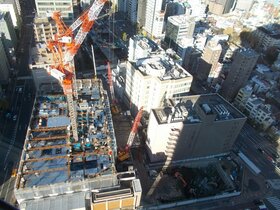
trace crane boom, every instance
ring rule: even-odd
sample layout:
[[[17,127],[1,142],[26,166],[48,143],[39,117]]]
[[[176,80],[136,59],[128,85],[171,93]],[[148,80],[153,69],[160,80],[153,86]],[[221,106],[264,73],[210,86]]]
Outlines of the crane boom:
[[[94,23],[94,22],[98,17],[104,5],[107,0],[95,0],[87,11],[82,14],[70,27],[67,27],[61,18],[60,12],[54,12],[52,16],[55,21],[58,28],[58,34],[54,35],[54,40],[49,41],[47,45],[48,49],[53,53],[54,65],[50,66],[49,73],[56,78],[61,82],[63,89],[64,93],[67,98],[68,107],[69,111],[70,122],[72,129],[73,137],[75,141],[78,141],[78,137],[75,101],[74,103],[73,94],[77,97],[77,92],[75,84],[76,79],[75,76],[75,71],[73,61],[73,59]],[[80,27],[75,37],[73,39],[74,30],[75,30]]]
[[[138,130],[139,123],[140,123],[143,112],[143,107],[141,107],[137,114],[132,127],[127,143],[127,147],[126,145],[127,148],[131,147],[132,144],[135,136]]]

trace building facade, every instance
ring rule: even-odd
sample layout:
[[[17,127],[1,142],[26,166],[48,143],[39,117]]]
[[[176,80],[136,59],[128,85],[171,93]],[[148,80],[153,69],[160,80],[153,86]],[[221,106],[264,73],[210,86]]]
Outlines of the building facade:
[[[8,57],[11,57],[13,54],[17,45],[17,38],[15,30],[13,26],[12,20],[9,12],[0,12],[0,28],[1,38],[6,51]]]
[[[74,13],[73,0],[35,0],[35,3],[38,16],[42,17],[46,17],[47,13],[50,13],[54,11],[61,11],[61,15],[67,23],[68,22],[72,22],[74,18]]]
[[[1,60],[0,65],[0,72],[1,76],[0,83],[0,87],[3,84],[7,84],[9,80],[10,67],[8,59],[6,55],[6,52],[3,44],[1,38],[0,41],[0,56]]]
[[[187,38],[192,38],[193,36],[195,26],[195,22],[194,19],[190,18],[189,16],[183,15],[180,15],[176,16],[172,16],[168,18],[166,26],[165,41],[168,45],[176,49],[178,44],[182,39]]]
[[[35,17],[34,20],[33,24],[34,32],[34,36],[35,42],[42,42],[47,43],[47,41],[55,39],[53,38],[54,34],[56,34],[57,30],[55,22],[52,19],[44,17]]]
[[[207,94],[205,95],[197,95],[178,98],[174,100],[170,100],[163,108],[152,109],[150,115],[147,133],[147,142],[146,142],[149,153],[149,157],[152,162],[164,162],[169,165],[179,161],[201,159],[209,157],[217,156],[229,153],[238,135],[246,120],[245,116],[226,101],[219,94]]]
[[[127,62],[126,75],[125,89],[125,93],[127,98],[126,102],[130,107],[133,112],[143,106],[143,109],[148,112],[153,108],[158,107],[167,99],[177,97],[188,93],[192,82],[192,76],[184,69],[180,65],[176,63],[168,56],[159,54],[154,56],[137,60],[134,62]]]
[[[147,3],[145,17],[145,23],[144,28],[150,36],[158,36],[157,32],[160,31],[160,36],[162,33],[164,19],[164,15],[161,15],[163,0],[148,0]],[[161,26],[161,30],[160,28]]]
[[[9,12],[11,16],[12,22],[15,29],[19,29],[20,30],[22,22],[21,16],[21,10],[19,5],[19,1],[17,0],[0,0],[0,12]]]
[[[197,72],[197,79],[201,80],[206,82],[206,81],[211,83],[215,76],[215,72],[218,67],[218,61],[219,61],[222,50],[222,48],[220,44],[215,41],[209,40],[211,41],[208,41],[203,51],[202,57],[199,59]]]
[[[148,0],[138,0],[137,15],[137,22],[139,25],[139,27],[143,27],[145,25],[146,17],[146,9]]]
[[[136,24],[137,22],[137,2],[138,4],[137,0],[128,0],[127,3],[127,9],[128,19],[131,23]]]
[[[231,67],[227,76],[221,87],[221,92],[222,96],[231,101],[237,94],[240,88],[244,86],[248,80],[252,71],[256,64],[259,56],[254,50],[250,49],[241,49],[236,51],[233,56],[233,61]]]

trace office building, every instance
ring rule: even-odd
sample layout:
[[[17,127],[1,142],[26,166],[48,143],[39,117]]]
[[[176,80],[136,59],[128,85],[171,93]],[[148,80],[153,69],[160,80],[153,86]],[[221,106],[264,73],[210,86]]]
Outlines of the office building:
[[[1,39],[0,40],[0,56],[1,60],[0,65],[0,76],[1,74],[0,81],[0,86],[4,84],[7,84],[9,81],[10,66],[9,63],[8,58],[7,58],[5,49]]]
[[[137,0],[129,0],[125,3],[127,3],[127,12],[128,16],[127,17],[130,22],[134,24],[138,23],[137,22],[137,2],[138,4]]]
[[[280,25],[278,24],[270,24],[263,26],[259,27],[255,30],[253,32],[254,39],[256,40],[256,48],[262,50],[266,50],[270,47],[275,46],[280,47]]]
[[[136,209],[140,204],[142,190],[139,179],[136,178],[135,171],[117,173],[115,167],[115,162],[117,150],[113,124],[107,92],[103,90],[101,80],[89,79],[76,80],[78,98],[75,104],[78,134],[78,141],[73,140],[72,130],[70,124],[69,113],[66,96],[62,94],[60,87],[52,91],[48,83],[41,87],[40,93],[36,98],[34,104],[31,118],[29,123],[16,179],[15,184],[15,196],[21,209],[33,209],[38,207],[43,210],[61,209],[59,210],[80,209]]]
[[[176,16],[172,16],[168,18],[166,26],[165,41],[169,47],[172,47],[175,51],[177,48],[178,44],[182,39],[191,38],[193,37],[194,30],[195,26],[195,22],[194,19],[189,17],[190,16],[182,15],[178,15]]]
[[[38,16],[42,17],[46,17],[48,13],[50,13],[54,11],[60,11],[62,16],[66,22],[72,23],[74,17],[73,0],[48,0],[50,1],[42,0],[35,0],[35,3]]]
[[[13,26],[13,25],[10,13],[8,12],[0,12],[0,29],[1,37],[7,56],[10,59],[8,60],[12,59],[13,54],[15,49],[17,45],[17,38],[15,30]]]
[[[203,51],[202,57],[199,59],[197,67],[197,78],[198,80],[206,82],[207,81],[211,82],[213,79],[216,70],[218,66],[218,62],[222,51],[222,48],[220,44],[215,41],[209,40],[211,41],[208,41]]]
[[[145,25],[146,17],[146,9],[148,0],[138,0],[137,15],[137,22],[141,28],[142,27]]]
[[[55,22],[50,18],[42,17],[35,17],[33,22],[34,36],[35,42],[42,42],[47,43],[47,41],[55,39],[53,38],[54,34],[56,34],[57,30]]]
[[[259,56],[254,50],[250,49],[240,49],[234,53],[233,57],[233,61],[231,67],[227,76],[225,80],[222,85],[221,91],[221,95],[230,101],[235,97],[240,89],[240,88],[244,86],[248,80],[252,71],[255,66]]]
[[[125,101],[131,108],[132,111],[138,110],[142,106],[145,111],[149,112],[153,108],[161,106],[164,101],[169,98],[179,97],[181,95],[185,95],[189,93],[190,88],[192,81],[192,76],[175,61],[172,57],[176,57],[176,55],[168,55],[168,53],[158,53],[145,58],[139,59],[132,62],[127,62],[126,72],[125,89],[125,95],[127,99]]]
[[[228,154],[246,120],[246,117],[218,94],[207,94],[205,95],[197,95],[182,97],[167,101],[165,107],[152,109],[150,114],[146,142],[149,153],[149,157],[152,162],[164,162],[169,165],[186,160],[195,160],[213,157]]]
[[[190,12],[190,8],[191,8],[187,1],[171,1],[173,2],[169,2],[166,4],[165,13],[165,22],[167,22],[167,19],[171,16],[185,15],[183,14],[191,15],[187,12]]]
[[[209,10],[209,12],[214,13],[212,14],[220,15],[228,13],[233,9],[235,0],[208,0]]]
[[[145,17],[145,23],[144,28],[149,35],[151,36],[158,37],[162,35],[163,26],[164,20],[164,15],[162,7],[163,5],[163,0],[148,0],[147,3]]]
[[[0,0],[0,12],[9,12],[11,16],[12,21],[14,28],[20,30],[21,28],[22,20],[20,14],[21,16],[21,11],[20,7],[19,2],[18,0]]]

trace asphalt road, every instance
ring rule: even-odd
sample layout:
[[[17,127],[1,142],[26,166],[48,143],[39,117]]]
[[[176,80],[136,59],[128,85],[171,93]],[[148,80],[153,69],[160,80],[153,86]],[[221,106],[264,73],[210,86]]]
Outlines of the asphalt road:
[[[273,154],[278,153],[277,144],[273,143],[272,143],[265,138],[259,135],[259,133],[253,128],[249,125],[245,124],[236,142],[235,146],[245,154],[250,160],[254,162],[257,167],[261,170],[261,174],[266,178],[264,179],[279,179],[280,171],[280,169],[274,165],[272,161],[273,157]],[[263,149],[262,153],[259,149]]]
[[[14,184],[15,178],[12,178],[11,175],[13,168],[17,168],[24,142],[27,128],[29,121],[33,104],[34,96],[34,86],[30,71],[28,67],[29,59],[29,49],[31,44],[33,33],[32,25],[29,24],[33,17],[27,17],[23,21],[21,37],[17,53],[17,65],[15,69],[17,73],[17,77],[12,79],[8,89],[7,97],[10,105],[9,110],[10,116],[6,117],[6,114],[1,117],[0,122],[1,125],[0,130],[2,135],[0,143],[0,167],[3,169],[0,174],[0,198],[8,202],[13,204],[15,200],[13,193]],[[31,10],[30,4],[26,4],[29,10]]]

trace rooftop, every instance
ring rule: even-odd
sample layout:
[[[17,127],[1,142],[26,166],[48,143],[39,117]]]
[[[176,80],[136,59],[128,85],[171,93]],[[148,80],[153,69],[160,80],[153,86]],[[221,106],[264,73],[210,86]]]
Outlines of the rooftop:
[[[261,31],[267,34],[271,37],[277,39],[279,39],[280,37],[280,25],[278,24],[271,24],[257,28]]]
[[[76,102],[77,118],[77,123],[79,140],[75,142],[71,134],[70,123],[67,105],[66,96],[61,94],[38,96],[35,101],[31,118],[26,137],[17,179],[17,189],[30,189],[35,187],[46,186],[57,184],[65,185],[66,182],[75,183],[93,179],[97,176],[110,175],[115,171],[114,166],[114,158],[111,157],[116,154],[116,143],[113,126],[112,118],[106,92],[101,88],[101,81],[89,79],[77,80],[78,98]]]
[[[134,62],[134,67],[140,71],[143,75],[148,76],[152,76],[157,77],[161,80],[165,80],[180,79],[188,77],[193,77],[187,71],[173,60],[170,55],[166,54],[158,54],[150,57],[137,60],[135,64]]]
[[[245,116],[238,110],[221,97],[220,95],[216,94],[206,94],[204,95],[199,95],[187,96],[174,100],[170,99],[168,106],[162,108],[154,109],[153,112],[157,119],[159,124],[169,123],[176,122],[182,122],[185,124],[189,124],[198,123],[202,122],[205,115],[210,115],[215,116],[215,121],[220,121],[231,120],[239,118],[245,118]]]

